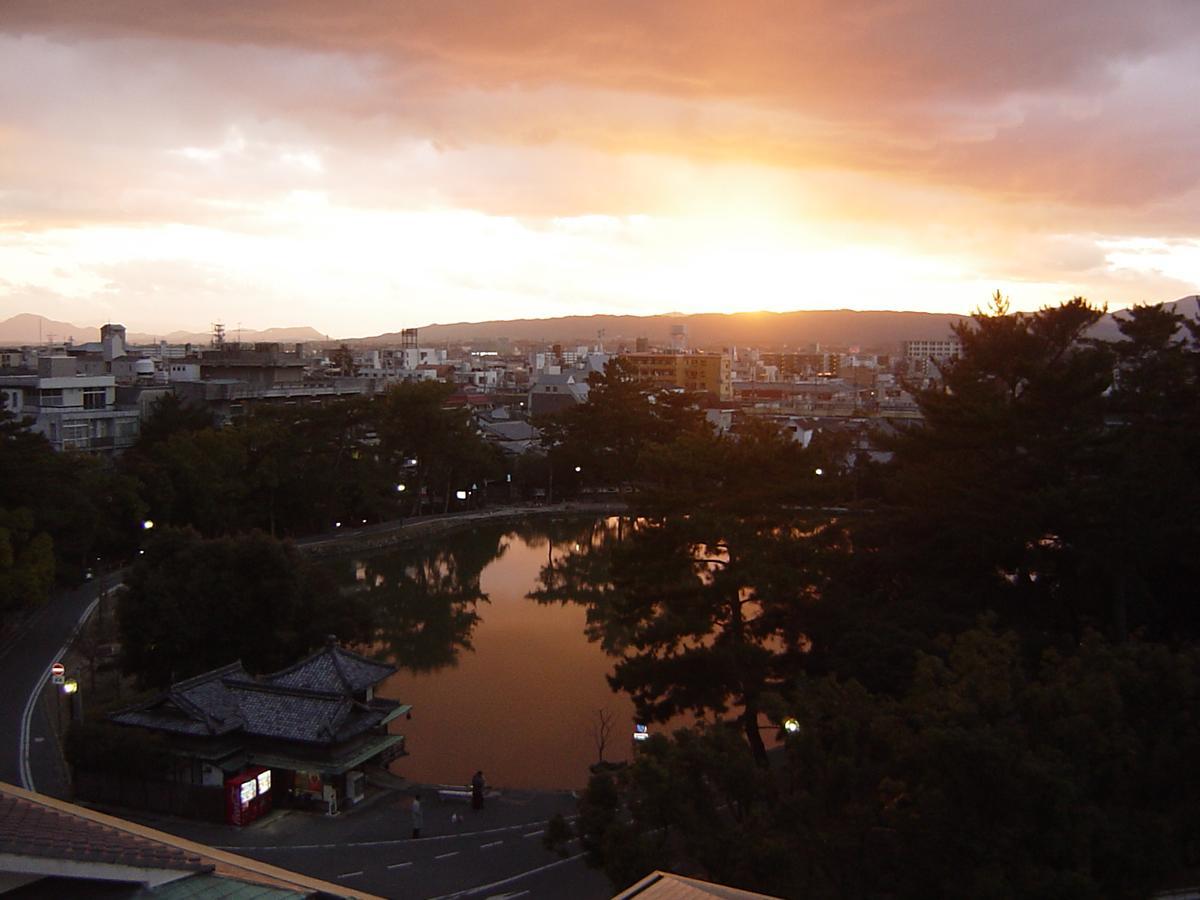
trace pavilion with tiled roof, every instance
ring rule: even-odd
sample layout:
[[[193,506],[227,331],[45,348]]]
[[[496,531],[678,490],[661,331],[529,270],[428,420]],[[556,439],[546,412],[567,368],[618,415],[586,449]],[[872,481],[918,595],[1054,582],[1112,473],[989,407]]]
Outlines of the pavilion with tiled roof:
[[[255,766],[273,769],[278,803],[300,794],[315,798],[328,794],[328,786],[336,790],[338,803],[358,796],[356,773],[368,762],[385,763],[405,753],[403,735],[389,733],[387,724],[410,711],[411,706],[374,696],[374,687],[397,670],[393,665],[376,661],[341,647],[332,636],[319,651],[289,668],[257,678],[246,673],[240,661],[177,683],[148,702],[113,713],[109,719],[119,724],[145,728],[162,734],[175,756],[187,762],[176,776],[193,784],[219,786],[228,777]]]

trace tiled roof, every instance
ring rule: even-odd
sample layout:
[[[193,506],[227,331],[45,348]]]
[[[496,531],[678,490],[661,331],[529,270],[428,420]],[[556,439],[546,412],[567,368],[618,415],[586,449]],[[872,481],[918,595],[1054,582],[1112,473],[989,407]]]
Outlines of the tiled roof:
[[[199,874],[158,887],[151,896],[160,900],[300,900],[312,896],[308,891],[302,892],[207,874]]]
[[[112,714],[115,722],[178,734],[217,736],[239,731],[247,735],[319,744],[335,744],[353,737],[384,721],[400,705],[396,701],[377,699],[366,705],[354,696],[395,671],[394,667],[342,649],[334,643],[293,667],[257,680],[248,675],[239,662],[176,684],[153,701]]]
[[[262,682],[281,686],[318,691],[360,693],[396,672],[396,666],[375,661],[341,647],[331,638],[321,650],[304,660],[286,669],[263,677]]]
[[[213,869],[198,856],[172,846],[131,834],[4,792],[0,797],[0,854],[70,860],[141,868],[199,872]]]
[[[48,897],[162,897],[168,900],[296,900],[300,898],[354,898],[380,900],[372,895],[204,845],[144,826],[0,782],[0,881],[6,873],[42,879],[19,889],[16,895]]]

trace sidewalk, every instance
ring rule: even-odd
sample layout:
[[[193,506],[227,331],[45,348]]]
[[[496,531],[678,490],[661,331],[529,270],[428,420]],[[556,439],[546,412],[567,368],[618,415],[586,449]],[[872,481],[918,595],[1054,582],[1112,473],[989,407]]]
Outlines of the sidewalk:
[[[576,800],[570,791],[490,790],[482,810],[472,810],[468,802],[442,801],[438,795],[439,788],[458,786],[432,785],[410,785],[379,789],[359,804],[332,816],[319,812],[285,809],[275,810],[252,824],[240,827],[142,811],[88,804],[105,812],[220,849],[250,851],[267,848],[344,847],[411,842],[411,804],[414,791],[420,796],[425,821],[420,842],[444,840],[470,835],[542,826],[557,813],[569,818],[575,816]]]

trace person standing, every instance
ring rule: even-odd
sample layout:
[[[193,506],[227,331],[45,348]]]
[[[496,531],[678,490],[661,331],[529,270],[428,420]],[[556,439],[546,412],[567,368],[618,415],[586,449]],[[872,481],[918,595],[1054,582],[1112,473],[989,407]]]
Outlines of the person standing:
[[[414,793],[411,808],[412,830],[412,838],[416,839],[420,838],[423,825],[423,812],[420,800],[419,794]]]
[[[478,770],[473,776],[471,782],[471,800],[472,808],[477,811],[483,809],[484,795],[484,787],[485,783],[482,771]]]

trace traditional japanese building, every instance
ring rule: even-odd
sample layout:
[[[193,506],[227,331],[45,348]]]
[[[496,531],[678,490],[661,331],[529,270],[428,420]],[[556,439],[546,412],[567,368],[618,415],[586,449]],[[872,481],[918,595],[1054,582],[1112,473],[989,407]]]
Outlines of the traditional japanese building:
[[[410,705],[373,696],[375,687],[397,669],[340,647],[332,636],[319,652],[284,670],[255,678],[247,673],[240,662],[176,683],[152,701],[114,713],[110,718],[119,724],[145,728],[162,734],[178,763],[173,777],[185,783],[223,788],[231,793],[257,779],[258,811],[273,804],[294,805],[312,802],[332,811],[361,799],[365,789],[364,767],[369,764],[384,765],[405,753],[404,735],[389,733],[388,724],[411,709]]]

